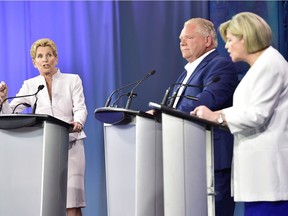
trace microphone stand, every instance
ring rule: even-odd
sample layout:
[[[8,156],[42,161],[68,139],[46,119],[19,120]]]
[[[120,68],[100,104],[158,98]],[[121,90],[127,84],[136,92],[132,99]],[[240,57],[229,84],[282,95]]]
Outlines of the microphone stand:
[[[35,96],[39,93],[38,92],[44,88],[44,85],[39,85],[37,90],[36,93],[32,94],[18,96],[8,97],[3,100],[0,105],[0,113],[2,110],[3,105],[7,100],[12,99],[26,97]],[[37,103],[37,100],[36,101]]]
[[[131,86],[138,83],[140,80],[138,80],[134,82],[121,87],[113,91],[108,98],[105,104],[105,107],[109,107],[110,105],[111,100],[113,95],[117,92],[123,89]],[[118,97],[116,100],[118,99],[119,101]]]
[[[116,107],[114,106],[118,107],[116,104],[120,99],[121,98],[124,96],[125,96],[129,97],[130,95],[130,93],[126,93],[124,94],[123,94],[117,97],[115,101],[113,102],[112,107]],[[133,93],[132,97],[133,95],[133,97],[137,97],[137,93]]]
[[[173,102],[173,103],[170,103],[169,106],[171,106],[171,104],[173,104],[175,102],[175,98],[180,97],[181,98],[185,98],[191,100],[198,101],[199,99],[197,97],[189,95],[174,95],[168,98],[170,99],[174,99]]]
[[[131,104],[134,93],[135,88],[138,86],[145,80],[149,77],[155,74],[156,72],[157,71],[153,70],[151,71],[142,79],[134,86],[130,92],[130,96],[129,94],[128,99],[126,105],[126,107],[124,108],[129,109]]]
[[[33,107],[32,114],[35,114],[36,111],[38,98],[37,95],[35,95],[36,99]]]
[[[179,83],[174,83],[171,85],[169,87],[166,91],[161,103],[161,105],[166,105],[170,107],[173,106],[174,103],[177,96],[179,90],[181,86],[189,87],[202,88],[202,89],[212,84],[213,83],[218,82],[221,78],[218,76],[214,77],[213,76],[212,80],[208,82],[205,86],[199,85],[194,85]],[[175,85],[179,85],[179,88],[175,91],[171,97],[169,97],[171,89],[171,88],[175,86]],[[186,98],[190,99],[195,100],[195,97],[193,96],[186,96]],[[169,104],[167,104],[168,99],[171,99],[172,97],[172,101],[169,101]],[[193,97],[194,97],[194,99],[190,98]],[[198,101],[198,98],[197,99]]]

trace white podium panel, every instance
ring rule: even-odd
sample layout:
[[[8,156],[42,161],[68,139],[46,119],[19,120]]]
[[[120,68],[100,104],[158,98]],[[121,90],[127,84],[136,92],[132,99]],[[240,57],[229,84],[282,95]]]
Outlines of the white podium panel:
[[[160,123],[157,123],[153,120],[141,117],[136,117],[137,124],[136,131],[136,199],[136,209],[135,216],[145,216],[149,215],[154,216],[164,216],[163,197],[163,174],[162,151],[162,128]]]
[[[210,172],[213,171],[213,161],[211,165],[211,154],[211,132],[207,134],[206,128],[200,124],[177,117],[163,113],[162,112],[163,152],[163,167],[164,189],[164,206],[165,216],[192,216],[190,215],[200,216],[213,215],[213,203],[209,201],[208,192],[213,181]],[[209,189],[207,186],[209,183]]]
[[[23,215],[36,216],[66,216],[66,210],[67,173],[68,144],[68,129],[59,125],[45,121],[40,124],[35,126],[16,129],[0,129],[0,169],[1,173],[0,184],[0,215],[13,216]]]
[[[106,169],[107,198],[108,214],[110,216],[160,216],[164,215],[163,208],[163,190],[162,167],[161,126],[152,119],[136,116],[133,122],[128,124],[118,125],[104,124],[105,155]]]

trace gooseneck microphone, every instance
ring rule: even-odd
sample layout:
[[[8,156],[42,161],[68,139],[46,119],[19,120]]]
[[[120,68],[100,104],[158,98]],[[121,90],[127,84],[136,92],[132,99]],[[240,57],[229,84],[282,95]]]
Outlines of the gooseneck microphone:
[[[112,96],[117,92],[121,90],[129,87],[138,83],[140,80],[138,80],[136,81],[121,87],[113,91],[112,92],[108,98],[105,104],[105,107],[111,106],[110,105],[112,99]],[[119,101],[118,97],[116,100],[118,99]]]
[[[39,85],[37,90],[34,94],[22,95],[18,96],[8,97],[3,100],[0,105],[0,112],[1,112],[3,105],[7,100],[18,98],[27,97],[33,96],[37,96],[38,92],[42,90],[44,87],[44,85]],[[35,103],[34,106],[36,105],[37,101],[38,98],[36,97],[37,98]]]
[[[197,97],[189,95],[175,95],[168,98],[170,99],[174,98],[172,99],[177,98],[179,97],[180,98],[185,98],[191,100],[198,101],[199,99]],[[172,106],[172,104],[168,104],[171,106]]]
[[[130,95],[130,93],[125,93],[120,95],[115,99],[115,100],[112,105],[112,107],[117,107],[118,106],[117,103],[123,96],[125,96],[129,97]],[[133,93],[132,97],[137,97],[137,93]]]
[[[176,100],[175,99],[177,96],[179,90],[181,86],[188,87],[203,88],[206,86],[197,85],[193,85],[180,83],[173,83],[173,84],[169,86],[169,87],[166,91],[161,103],[161,105],[166,105],[166,104],[168,100],[168,99],[172,99]],[[171,97],[169,97],[171,90],[174,86],[177,86],[175,85],[179,85],[179,88],[175,91]],[[171,103],[173,101],[169,102]],[[173,102],[174,104],[174,100]]]
[[[218,82],[221,78],[217,76],[211,79],[213,80],[210,81],[205,85],[204,86],[200,85],[185,84],[181,83],[174,83],[171,85],[169,87],[166,91],[161,103],[161,105],[167,105],[168,99],[171,99],[169,104],[171,105],[169,106],[173,106],[174,103],[177,96],[178,92],[180,88],[180,87],[184,86],[185,87],[189,87],[202,88],[202,89],[212,84],[213,83]],[[174,86],[178,86],[177,85],[179,86],[177,90],[175,91],[171,97],[169,97],[171,90]],[[189,99],[196,100],[198,100],[198,98],[196,99],[196,97],[192,96],[187,96],[185,97]]]
[[[144,81],[148,78],[156,73],[156,70],[153,70],[151,71],[143,78],[136,83],[136,84],[131,90],[129,94],[128,99],[126,105],[126,107],[124,108],[129,109],[131,104],[134,93],[134,91],[136,88],[137,87]]]
[[[33,106],[32,114],[35,114],[37,106],[38,99],[37,95],[39,92],[40,91],[44,88],[44,85],[39,85],[38,88],[37,92],[34,94],[36,98],[35,102]]]

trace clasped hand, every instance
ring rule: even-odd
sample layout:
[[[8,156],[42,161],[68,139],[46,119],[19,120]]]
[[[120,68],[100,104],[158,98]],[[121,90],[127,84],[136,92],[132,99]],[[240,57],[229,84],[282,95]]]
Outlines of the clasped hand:
[[[83,127],[81,123],[77,122],[72,122],[69,124],[73,125],[72,133],[73,132],[78,132],[78,133],[82,131]]]

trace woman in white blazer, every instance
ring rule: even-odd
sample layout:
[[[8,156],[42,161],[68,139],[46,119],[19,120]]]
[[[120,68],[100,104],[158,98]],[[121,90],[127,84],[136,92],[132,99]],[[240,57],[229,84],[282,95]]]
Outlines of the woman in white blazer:
[[[79,76],[74,74],[63,74],[56,66],[58,62],[58,57],[57,48],[55,44],[51,39],[40,39],[33,43],[30,52],[33,64],[39,71],[40,75],[36,77],[26,80],[23,84],[17,96],[33,94],[37,91],[40,85],[44,85],[44,88],[39,91],[36,97],[23,97],[13,99],[10,104],[6,101],[3,105],[2,109],[2,113],[22,112],[25,107],[23,104],[28,104],[33,108],[37,97],[37,106],[34,113],[43,114],[48,114],[69,123],[73,125],[73,131],[69,135],[68,171],[67,194],[67,216],[82,216],[81,208],[85,206],[84,176],[85,168],[85,158],[83,140],[86,136],[83,130],[83,127],[87,116],[87,112],[83,90],[82,82]],[[0,98],[2,101],[7,97],[8,89],[5,83],[1,81],[0,88]]]
[[[233,100],[233,106],[229,108],[213,112],[204,106],[200,106],[191,112],[191,114],[223,125],[227,125],[234,137],[232,192],[235,201],[245,202],[245,216],[254,216],[287,215],[288,209],[288,97],[288,64],[281,54],[271,46],[272,42],[272,32],[269,26],[262,18],[255,14],[247,12],[243,12],[236,15],[230,20],[220,25],[219,29],[222,37],[226,43],[225,47],[230,54],[230,56],[234,62],[241,61],[247,62],[250,66],[250,68],[235,90]]]

